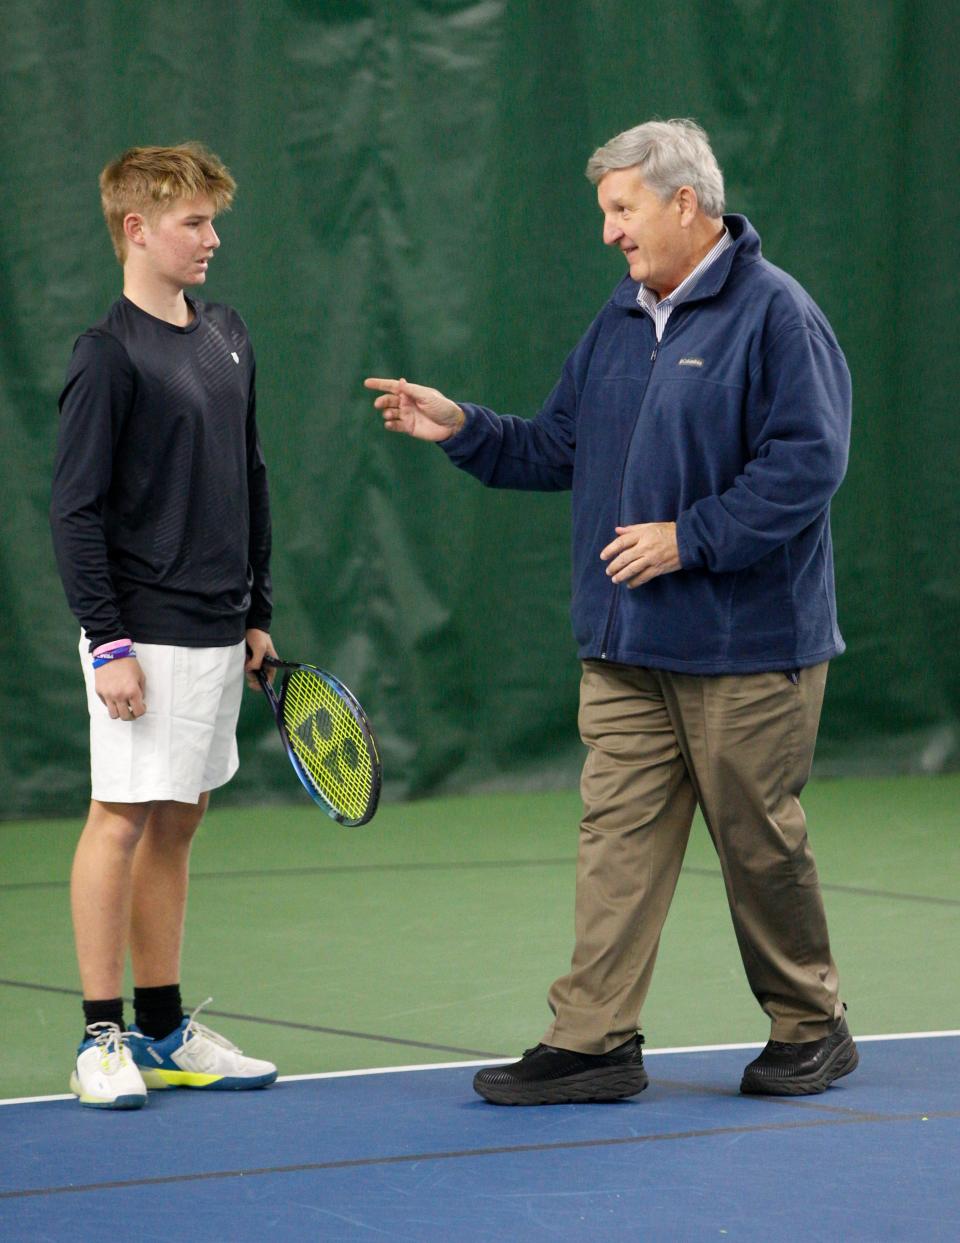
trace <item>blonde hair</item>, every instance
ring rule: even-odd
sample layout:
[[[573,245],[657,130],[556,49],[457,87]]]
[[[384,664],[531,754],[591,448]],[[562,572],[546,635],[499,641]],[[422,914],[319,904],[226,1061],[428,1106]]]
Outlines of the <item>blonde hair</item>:
[[[118,261],[123,264],[126,258],[127,244],[123,226],[125,217],[132,212],[138,212],[154,220],[177,201],[205,195],[212,199],[217,213],[230,209],[236,188],[235,181],[222,161],[200,143],[191,141],[174,146],[155,146],[131,148],[106,165],[99,177],[102,209]]]

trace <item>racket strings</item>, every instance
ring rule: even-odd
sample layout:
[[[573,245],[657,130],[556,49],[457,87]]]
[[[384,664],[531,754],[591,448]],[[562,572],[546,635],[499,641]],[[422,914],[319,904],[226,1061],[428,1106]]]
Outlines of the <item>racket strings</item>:
[[[374,766],[367,737],[349,706],[336,690],[322,678],[307,670],[297,669],[286,680],[283,703],[283,718],[290,743],[302,767],[321,795],[334,809],[351,819],[361,819],[367,811],[374,785]]]

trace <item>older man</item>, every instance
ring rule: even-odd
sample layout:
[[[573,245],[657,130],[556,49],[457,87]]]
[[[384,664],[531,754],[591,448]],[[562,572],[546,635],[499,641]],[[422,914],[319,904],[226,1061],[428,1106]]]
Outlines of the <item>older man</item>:
[[[560,380],[534,420],[501,415],[404,380],[368,379],[387,429],[441,444],[451,461],[492,487],[573,490],[573,624],[582,663],[580,730],[586,747],[572,966],[548,994],[555,1018],[540,1043],[514,1064],[481,1070],[473,1086],[494,1104],[539,1104],[609,1100],[634,1095],[647,1086],[637,1023],[698,803],[718,853],[747,979],[771,1024],[771,1040],[744,1072],[741,1091],[787,1095],[817,1093],[857,1067],[857,1051],[846,1025],[819,886],[799,798],[810,772],[829,660],[844,650],[836,619],[828,506],[847,468],[851,384],[843,355],[824,315],[796,282],[762,258],[759,237],[745,216],[724,214],[723,177],[703,131],[689,120],[642,124],[613,138],[590,158],[586,174],[597,187],[605,243],[621,249],[629,269],[564,366]]]

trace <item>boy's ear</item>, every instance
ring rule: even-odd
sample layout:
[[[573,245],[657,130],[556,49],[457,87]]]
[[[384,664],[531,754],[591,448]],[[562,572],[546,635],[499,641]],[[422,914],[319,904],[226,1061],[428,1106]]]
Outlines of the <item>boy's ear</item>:
[[[144,216],[139,213],[128,213],[123,219],[123,230],[128,242],[132,244],[141,246],[145,244],[144,229]]]

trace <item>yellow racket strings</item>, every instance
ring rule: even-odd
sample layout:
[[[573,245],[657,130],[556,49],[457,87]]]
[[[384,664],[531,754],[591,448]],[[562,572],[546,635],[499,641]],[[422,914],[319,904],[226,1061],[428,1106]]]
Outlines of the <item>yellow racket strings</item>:
[[[284,722],[294,753],[319,792],[336,811],[350,819],[360,819],[367,810],[374,780],[373,765],[367,740],[356,719],[339,695],[325,680],[307,670],[294,670],[287,679],[283,710]]]

